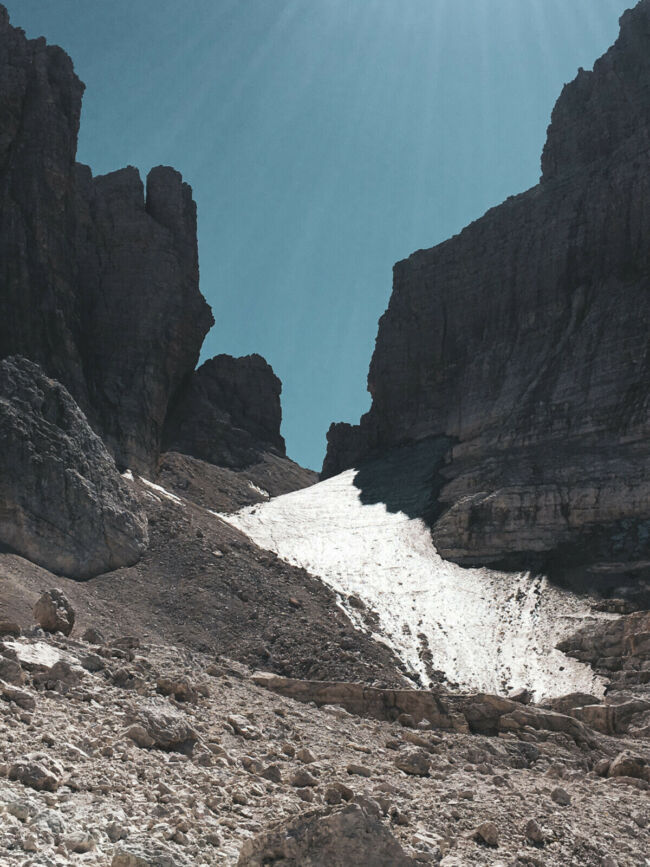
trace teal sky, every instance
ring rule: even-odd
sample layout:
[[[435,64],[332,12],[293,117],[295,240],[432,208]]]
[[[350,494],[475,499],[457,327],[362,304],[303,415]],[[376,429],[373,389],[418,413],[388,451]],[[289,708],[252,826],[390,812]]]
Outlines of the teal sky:
[[[204,345],[202,359],[218,353],[265,355],[283,382],[283,431],[290,457],[319,470],[330,421],[356,421],[370,404],[364,385],[379,320],[390,295],[392,265],[415,250],[441,242],[503,199],[536,184],[547,123],[556,97],[580,66],[590,68],[617,36],[619,15],[633,3],[626,0],[112,0],[4,0],[13,24],[62,46],[73,58],[78,75],[86,84],[78,156],[99,175],[131,163],[145,173],[156,164],[174,165],[192,186],[198,207],[201,286],[217,320]]]

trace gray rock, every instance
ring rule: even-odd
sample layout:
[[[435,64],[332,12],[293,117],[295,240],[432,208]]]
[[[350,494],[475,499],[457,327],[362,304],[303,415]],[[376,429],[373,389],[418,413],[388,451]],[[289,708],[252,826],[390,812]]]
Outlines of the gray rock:
[[[280,396],[282,385],[270,366],[261,356],[255,354],[235,359],[228,355],[219,355],[205,362],[184,384],[167,419],[164,437],[165,447],[222,466],[241,468],[254,463],[264,451],[285,456],[285,443],[280,433],[281,413]]]
[[[410,775],[421,776],[428,776],[431,762],[429,755],[423,750],[409,750],[398,754],[395,760],[395,765],[401,770]]]
[[[167,751],[178,752],[190,755],[199,736],[188,721],[184,714],[171,707],[165,707],[152,702],[148,703],[144,702],[138,708],[134,725],[128,730],[127,735],[142,747],[151,747]]]
[[[487,821],[478,826],[475,831],[474,834],[475,839],[491,847],[497,847],[499,842],[499,834],[497,826],[493,822]]]
[[[10,780],[15,780],[20,782],[24,785],[39,791],[55,792],[59,786],[59,781],[58,777],[48,770],[42,763],[28,759],[24,759],[10,765],[8,775]]]
[[[551,795],[551,799],[556,803],[561,806],[568,806],[571,802],[571,798],[568,792],[564,789],[560,787],[557,787],[552,790]]]
[[[112,459],[65,387],[45,376],[39,367],[26,359],[14,357],[0,362],[0,543],[51,571],[78,578],[85,578],[137,562],[148,544],[146,516],[127,484],[120,476]]]
[[[126,844],[118,844],[111,860],[111,867],[179,867],[179,863],[167,848],[158,844],[145,845],[137,843],[130,843]]]
[[[369,805],[352,804],[341,809],[333,808],[309,812],[245,842],[240,851],[238,867],[261,867],[265,864],[280,862],[287,867],[301,867],[308,864],[312,867],[347,867],[354,864],[370,867],[415,867],[415,861],[406,854],[400,845]]]
[[[75,620],[75,612],[71,604],[61,590],[55,588],[43,593],[34,606],[33,612],[35,620],[44,631],[52,633],[60,632],[67,636],[71,633]]]

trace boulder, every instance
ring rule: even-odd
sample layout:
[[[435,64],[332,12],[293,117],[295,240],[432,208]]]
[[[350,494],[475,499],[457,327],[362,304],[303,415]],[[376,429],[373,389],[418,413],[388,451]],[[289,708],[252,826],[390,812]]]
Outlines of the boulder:
[[[184,714],[168,705],[163,705],[151,700],[141,704],[133,715],[133,725],[126,733],[135,743],[144,748],[155,748],[170,752],[178,752],[190,755],[199,736],[188,721]]]
[[[45,375],[37,365],[23,358],[11,357],[0,362],[0,544],[53,572],[77,578],[86,578],[137,562],[148,545],[147,519],[133,492],[117,471],[115,463],[65,387]]]
[[[52,589],[43,593],[35,605],[33,610],[34,618],[43,630],[50,633],[60,632],[69,637],[75,623],[75,611],[63,592],[58,589]]]
[[[308,864],[312,867],[348,867],[353,864],[375,867],[415,867],[416,862],[406,854],[399,843],[381,821],[377,811],[368,802],[351,804],[342,808],[309,811],[286,823],[282,823],[243,844],[237,864],[241,867],[259,867],[279,862],[285,867],[301,867]]]

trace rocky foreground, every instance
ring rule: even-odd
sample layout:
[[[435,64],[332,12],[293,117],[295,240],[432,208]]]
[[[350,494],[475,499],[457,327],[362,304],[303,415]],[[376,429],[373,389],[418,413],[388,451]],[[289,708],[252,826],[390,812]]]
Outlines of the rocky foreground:
[[[0,661],[0,842],[4,864],[39,867],[76,864],[151,867],[191,865],[417,865],[646,865],[650,844],[650,749],[647,742],[624,735],[604,735],[564,714],[520,703],[486,696],[467,696],[456,707],[455,730],[433,729],[431,722],[403,712],[395,721],[356,715],[337,704],[316,705],[322,685],[258,675],[239,663],[165,643],[153,644],[120,635],[105,638],[91,627],[78,637],[46,633],[37,626],[22,634],[4,622]],[[346,704],[356,689],[340,686],[328,699]],[[391,717],[389,699],[362,712]],[[488,735],[475,732],[495,718],[499,729]],[[297,700],[266,689],[302,693]],[[67,630],[68,615],[58,624]]]

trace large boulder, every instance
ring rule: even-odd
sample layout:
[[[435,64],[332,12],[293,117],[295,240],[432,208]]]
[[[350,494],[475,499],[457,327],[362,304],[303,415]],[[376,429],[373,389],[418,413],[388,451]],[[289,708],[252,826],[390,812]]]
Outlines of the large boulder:
[[[113,460],[66,389],[59,383],[47,377],[37,365],[21,357],[11,357],[0,362],[0,544],[54,572],[77,578],[85,578],[137,562],[148,545],[147,518],[128,485],[120,476]]]
[[[414,867],[416,861],[406,854],[399,843],[380,819],[377,812],[370,803],[351,804],[341,809],[327,809],[308,812],[295,818],[286,824],[281,824],[244,843],[240,853],[238,864],[242,867],[259,867],[276,864],[286,867],[342,867],[362,864],[367,867]]]

